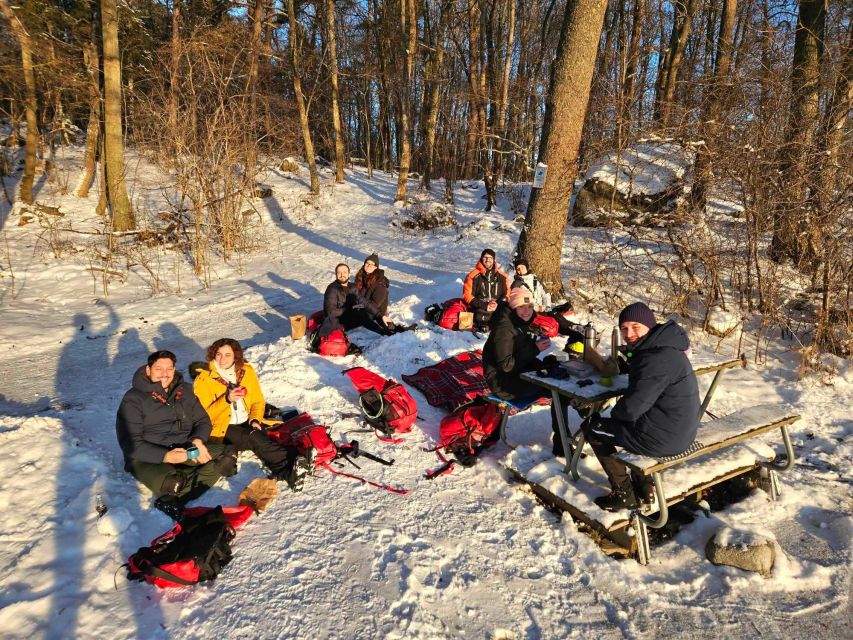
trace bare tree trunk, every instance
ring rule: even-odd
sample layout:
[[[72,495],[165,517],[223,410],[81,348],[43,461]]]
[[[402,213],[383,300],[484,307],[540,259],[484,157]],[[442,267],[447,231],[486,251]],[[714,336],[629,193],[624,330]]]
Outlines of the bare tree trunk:
[[[249,40],[248,55],[248,64],[247,91],[249,98],[249,114],[246,126],[246,152],[245,180],[250,192],[254,191],[256,169],[257,163],[257,109],[259,56],[261,51],[265,0],[255,0],[252,8],[250,24],[251,28]]]
[[[506,0],[506,5],[508,10],[507,25],[506,48],[504,56],[500,90],[500,96],[496,112],[494,131],[500,137],[496,143],[496,151],[493,163],[493,175],[496,182],[500,179],[504,172],[507,147],[508,125],[506,118],[509,100],[509,88],[513,49],[515,39],[516,5],[515,0]]]
[[[307,162],[309,167],[310,181],[310,193],[314,195],[319,194],[319,181],[314,148],[310,129],[307,109],[301,83],[299,52],[301,39],[298,33],[294,4],[294,0],[287,0],[289,23],[289,39],[291,58],[294,93],[298,109]]]
[[[35,81],[32,60],[32,44],[28,33],[9,4],[9,0],[0,0],[0,9],[7,20],[10,24],[12,32],[17,40],[21,49],[22,66],[25,83],[25,113],[27,125],[27,133],[25,143],[25,157],[24,172],[20,183],[19,197],[24,204],[33,204],[33,188],[38,142],[37,105]]]
[[[116,231],[125,231],[134,228],[135,224],[134,214],[126,191],[123,156],[122,103],[121,70],[118,37],[118,18],[116,0],[101,0],[102,37],[103,41],[104,111],[104,140],[105,156],[103,160],[107,177],[107,195],[112,216],[112,228]]]
[[[677,76],[684,54],[693,19],[700,5],[699,0],[675,0],[676,15],[670,39],[660,76],[655,104],[655,118],[662,129],[670,125],[671,110],[674,99],[677,82]]]
[[[622,124],[626,132],[630,136],[632,119],[632,107],[634,103],[638,69],[640,41],[642,37],[642,26],[645,13],[645,0],[636,0],[634,9],[632,26],[625,70],[625,79],[622,92]]]
[[[422,181],[422,187],[428,191],[432,177],[435,152],[436,131],[440,101],[441,78],[445,49],[445,34],[452,5],[451,1],[447,0],[441,5],[439,25],[435,41],[433,45],[435,52],[430,64],[431,75],[429,89],[425,93],[428,102],[425,119],[425,157]]]
[[[338,94],[338,73],[336,49],[335,24],[335,0],[327,0],[327,26],[330,57],[332,112],[332,116],[335,139],[336,167],[336,183],[344,183],[344,152],[343,137]]]
[[[791,96],[789,116],[784,145],[781,150],[780,191],[781,197],[776,205],[770,255],[773,260],[778,262],[788,257],[797,265],[805,253],[805,241],[810,224],[808,213],[805,206],[806,188],[810,181],[807,175],[810,169],[809,154],[813,147],[816,129],[815,124],[820,120],[820,74],[827,4],[827,0],[801,0],[798,17],[791,77]]]
[[[173,8],[171,28],[171,42],[170,47],[171,51],[170,68],[170,89],[168,113],[169,125],[169,131],[173,134],[167,142],[170,154],[176,156],[181,151],[176,147],[178,138],[175,134],[178,129],[179,94],[178,90],[181,48],[180,27],[180,0],[173,0]]]
[[[98,155],[101,113],[101,97],[98,76],[98,58],[96,45],[90,42],[85,44],[83,50],[84,62],[89,80],[90,102],[89,118],[87,128],[87,138],[83,163],[83,173],[75,195],[81,198],[87,197],[95,176]]]
[[[607,0],[577,0],[566,7],[556,58],[553,64],[539,155],[539,160],[549,166],[544,188],[532,190],[525,221],[518,244],[517,253],[528,260],[532,271],[537,273],[551,293],[559,295],[563,292],[560,267],[565,228],[574,180],[577,170],[576,165],[585,113],[587,108],[598,43],[600,38]]]
[[[402,37],[407,40],[400,99],[400,130],[398,143],[400,150],[400,159],[397,189],[394,201],[405,201],[407,192],[407,183],[411,160],[411,138],[410,134],[411,122],[411,89],[415,55],[417,44],[417,18],[414,0],[400,0],[400,27]]]
[[[477,176],[478,155],[479,157],[481,123],[479,121],[480,111],[479,107],[480,99],[479,94],[481,65],[480,38],[480,23],[481,15],[476,0],[467,0],[469,55],[468,61],[469,101],[468,124],[467,128],[465,152],[465,162],[462,174],[462,179],[469,179]]]
[[[737,0],[723,0],[723,4],[719,30],[717,50],[713,74],[708,87],[708,93],[704,102],[699,127],[699,138],[705,142],[698,149],[694,169],[694,180],[690,195],[691,210],[702,211],[706,205],[707,193],[712,177],[713,148],[716,144],[720,129],[720,121],[722,96],[725,88],[731,84],[729,74],[731,65],[733,45],[733,33],[737,10]]]

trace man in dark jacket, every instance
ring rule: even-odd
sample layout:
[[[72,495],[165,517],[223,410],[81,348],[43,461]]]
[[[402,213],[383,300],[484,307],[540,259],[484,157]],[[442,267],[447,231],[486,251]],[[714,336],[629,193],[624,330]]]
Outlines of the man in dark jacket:
[[[474,313],[474,322],[481,328],[488,327],[490,319],[500,302],[505,300],[509,291],[509,282],[505,273],[498,268],[495,259],[495,252],[488,248],[483,250],[480,259],[472,270],[466,277],[463,286],[463,299],[468,306],[470,312]]]
[[[684,329],[671,320],[658,325],[651,310],[644,303],[636,302],[623,309],[619,317],[620,330],[627,347],[629,383],[628,389],[612,409],[610,418],[600,418],[596,413],[581,425],[586,437],[607,474],[613,490],[608,496],[598,498],[594,501],[605,510],[616,510],[636,506],[637,502],[633,484],[625,466],[613,457],[617,445],[629,451],[655,458],[677,455],[687,450],[695,438],[700,418],[700,405],[697,379],[685,352],[689,349],[689,339]]]
[[[123,453],[126,470],[158,496],[154,506],[175,519],[179,519],[186,503],[202,494],[223,475],[232,475],[236,470],[236,458],[232,448],[221,444],[207,444],[212,427],[208,415],[195,395],[191,384],[184,383],[181,373],[175,370],[176,357],[171,351],[153,352],[148,358],[147,365],[139,368],[134,374],[132,387],[123,397],[117,415],[116,428],[118,441]]]
[[[543,395],[543,388],[519,378],[522,373],[542,369],[556,364],[555,356],[547,356],[543,361],[538,358],[539,353],[550,346],[550,339],[535,336],[530,330],[535,314],[533,307],[533,294],[525,288],[512,289],[507,303],[501,303],[492,315],[490,324],[491,331],[483,349],[483,362],[484,376],[493,394],[501,398],[514,401],[532,399]],[[560,444],[556,411],[552,405],[551,412],[555,454],[564,455]]]

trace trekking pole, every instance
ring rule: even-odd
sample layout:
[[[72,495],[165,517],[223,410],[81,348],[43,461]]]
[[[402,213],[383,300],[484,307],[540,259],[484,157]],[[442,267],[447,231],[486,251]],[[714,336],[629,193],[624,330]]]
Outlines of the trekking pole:
[[[395,462],[394,458],[388,461],[380,457],[360,449],[359,444],[357,440],[353,440],[351,444],[352,450],[354,457],[361,456],[373,461],[377,462],[386,466],[392,466]]]

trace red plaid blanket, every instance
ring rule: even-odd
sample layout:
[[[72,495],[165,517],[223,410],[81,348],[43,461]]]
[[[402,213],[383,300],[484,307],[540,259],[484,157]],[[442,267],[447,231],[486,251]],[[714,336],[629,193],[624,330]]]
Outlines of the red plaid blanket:
[[[476,350],[462,353],[433,365],[422,368],[412,375],[402,375],[403,380],[423,393],[431,406],[447,408],[451,412],[467,404],[477,397],[492,393],[484,377],[482,363],[482,350]]]

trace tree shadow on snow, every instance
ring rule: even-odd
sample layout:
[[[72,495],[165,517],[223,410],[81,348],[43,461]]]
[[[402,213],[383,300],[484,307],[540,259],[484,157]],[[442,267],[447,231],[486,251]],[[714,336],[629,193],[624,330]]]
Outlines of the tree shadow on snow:
[[[55,386],[64,432],[62,454],[56,474],[56,502],[55,547],[57,551],[55,583],[46,637],[73,637],[79,634],[80,610],[89,598],[88,585],[98,578],[86,574],[87,540],[94,549],[103,542],[97,529],[96,494],[114,509],[113,518],[123,509],[129,513],[130,525],[137,517],[132,506],[134,492],[138,490],[135,480],[124,472],[112,422],[103,425],[105,405],[111,410],[106,415],[114,415],[112,410],[117,407],[123,390],[129,388],[133,372],[146,358],[137,354],[146,348],[137,335],[123,335],[119,342],[131,353],[110,358],[109,341],[118,331],[120,319],[110,306],[108,326],[94,327],[88,314],[78,313],[72,319],[73,336],[65,344],[57,363]],[[151,630],[162,630],[163,617],[157,602],[135,584],[126,584],[129,601],[133,610],[138,637],[151,636]],[[118,546],[121,562],[142,543],[136,526],[126,526],[119,534]],[[135,361],[117,376],[115,361],[132,357]]]

